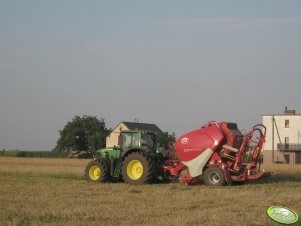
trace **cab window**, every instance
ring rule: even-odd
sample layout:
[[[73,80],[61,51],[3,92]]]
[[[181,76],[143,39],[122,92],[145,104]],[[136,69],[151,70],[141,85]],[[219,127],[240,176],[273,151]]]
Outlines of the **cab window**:
[[[154,144],[154,135],[152,134],[147,133],[143,133],[141,136],[141,145],[143,146],[147,145],[149,148],[153,148]]]
[[[135,133],[126,133],[124,134],[123,135],[123,148],[135,147],[139,146],[139,134]]]

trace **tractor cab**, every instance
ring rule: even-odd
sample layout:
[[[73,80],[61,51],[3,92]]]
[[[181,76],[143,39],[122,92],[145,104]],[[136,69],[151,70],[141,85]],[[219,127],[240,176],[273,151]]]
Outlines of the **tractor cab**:
[[[156,146],[156,136],[154,132],[150,131],[133,130],[130,130],[126,131],[121,131],[122,140],[121,141],[121,148],[123,152],[126,152],[131,149],[142,149],[149,152],[155,152]]]
[[[98,159],[104,158],[117,159],[124,155],[128,152],[132,150],[137,150],[155,153],[156,151],[156,136],[155,132],[150,131],[138,130],[130,130],[126,131],[121,131],[120,134],[119,141],[119,145],[117,146],[100,149],[96,151],[96,153],[95,157],[100,158]]]

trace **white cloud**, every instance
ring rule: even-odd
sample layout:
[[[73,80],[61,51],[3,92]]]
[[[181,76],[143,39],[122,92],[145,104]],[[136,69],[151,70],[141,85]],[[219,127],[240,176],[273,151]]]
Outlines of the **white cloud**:
[[[198,30],[221,29],[273,29],[286,26],[292,24],[301,24],[301,17],[290,17],[292,18],[270,19],[250,19],[234,18],[212,19],[195,19],[178,21],[174,24],[181,29],[195,31],[193,30]]]

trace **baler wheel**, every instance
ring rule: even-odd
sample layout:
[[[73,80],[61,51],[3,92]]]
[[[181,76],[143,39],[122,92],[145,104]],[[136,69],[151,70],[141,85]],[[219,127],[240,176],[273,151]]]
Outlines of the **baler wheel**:
[[[225,185],[225,180],[226,182],[223,171],[217,166],[212,166],[207,168],[204,173],[204,182],[206,185],[213,186],[221,186]]]
[[[101,161],[90,161],[92,162],[88,163],[85,169],[85,177],[88,181],[97,182],[105,182],[109,180],[110,174],[109,176],[109,171],[105,162]]]
[[[138,185],[136,184],[150,183],[152,182],[155,176],[155,161],[150,157],[146,154],[142,152],[133,152],[124,159],[122,166],[122,176],[124,181],[129,184],[133,184]]]

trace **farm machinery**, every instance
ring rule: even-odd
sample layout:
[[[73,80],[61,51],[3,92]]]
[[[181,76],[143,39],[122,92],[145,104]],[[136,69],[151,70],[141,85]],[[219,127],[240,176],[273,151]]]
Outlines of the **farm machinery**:
[[[122,141],[120,147],[107,148],[99,150],[93,160],[86,166],[85,173],[86,180],[97,182],[118,181],[123,180],[127,183],[132,184],[137,184],[150,183],[158,181],[169,181],[174,179],[178,179],[180,183],[186,185],[195,184],[203,180],[206,185],[218,186],[237,184],[241,184],[248,180],[252,180],[272,175],[271,173],[260,170],[260,166],[259,159],[263,145],[265,141],[266,129],[263,125],[259,124],[255,126],[244,136],[237,127],[237,123],[219,122],[211,121],[201,127],[182,136],[175,142],[175,150],[170,150],[166,153],[156,147],[156,133],[149,131],[142,131],[138,130],[126,131],[121,131],[121,135]]]

